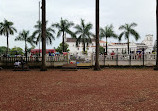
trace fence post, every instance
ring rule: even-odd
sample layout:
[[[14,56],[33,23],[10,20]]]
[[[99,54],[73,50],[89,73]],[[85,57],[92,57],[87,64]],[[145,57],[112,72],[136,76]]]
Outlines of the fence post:
[[[118,67],[118,49],[117,47],[117,51],[116,60],[116,64]]]
[[[130,63],[129,65],[131,66],[131,47],[130,49],[130,53],[129,57]]]
[[[68,65],[70,62],[70,58],[68,53],[67,55],[67,59]]]
[[[6,66],[8,66],[8,61],[7,58],[8,60],[7,56],[8,56],[6,53]]]
[[[104,68],[105,66],[105,48],[104,50]],[[107,51],[106,50],[106,52],[107,52]]]
[[[54,68],[54,65],[55,53],[52,57],[53,66]]]
[[[93,66],[93,53],[92,51],[91,58],[91,66]]]
[[[26,52],[26,64],[28,62],[27,57],[27,49]]]

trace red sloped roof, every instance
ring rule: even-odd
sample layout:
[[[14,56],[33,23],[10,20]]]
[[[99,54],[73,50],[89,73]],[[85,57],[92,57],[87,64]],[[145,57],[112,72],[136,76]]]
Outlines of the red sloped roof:
[[[67,55],[69,53],[67,52],[63,52],[64,55]]]
[[[35,53],[33,54],[38,53],[39,53],[39,50],[41,54],[42,50],[43,49],[31,49],[31,53]],[[46,49],[46,53],[50,53],[48,52],[55,53],[56,52],[55,49]]]

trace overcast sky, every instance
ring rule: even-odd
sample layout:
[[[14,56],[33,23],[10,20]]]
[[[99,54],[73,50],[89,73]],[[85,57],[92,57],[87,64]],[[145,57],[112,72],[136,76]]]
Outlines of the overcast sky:
[[[119,35],[120,31],[118,31],[119,26],[124,24],[126,23],[130,23],[134,22],[138,24],[137,28],[136,29],[139,33],[141,37],[141,39],[136,42],[141,42],[144,38],[146,34],[153,34],[154,36],[154,41],[156,37],[156,0],[100,0],[100,25],[101,27],[105,27],[107,25],[113,24],[115,32],[116,31]],[[69,21],[73,21],[76,25],[80,23],[80,18],[85,19],[85,22],[90,22],[93,24],[93,28],[92,32],[95,32],[95,0],[46,0],[47,4],[47,14],[48,26],[49,26],[53,23],[59,22],[61,18],[68,19]],[[33,27],[38,19],[38,10],[39,4],[38,4],[40,0],[0,0],[0,22],[1,22],[5,19],[14,22],[14,26],[18,31],[19,32],[23,30],[23,29],[28,30],[32,33],[34,29]],[[9,36],[9,42],[10,48],[16,46],[24,48],[24,42],[15,42],[14,40],[18,33],[13,36]],[[52,45],[47,46],[47,48],[50,48],[57,47],[59,43],[60,43],[62,39],[60,38],[54,41]],[[6,46],[6,37],[0,36],[0,46]],[[112,42],[117,42],[117,40],[111,39],[108,40]],[[131,37],[130,41],[134,41],[133,37]],[[126,41],[121,41],[124,42]]]

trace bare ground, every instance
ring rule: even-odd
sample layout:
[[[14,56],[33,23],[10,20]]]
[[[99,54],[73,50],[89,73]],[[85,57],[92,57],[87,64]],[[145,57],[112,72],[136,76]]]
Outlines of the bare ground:
[[[34,70],[26,72],[15,72],[10,70],[6,70],[0,71],[0,111],[61,111],[158,111],[158,72],[151,69],[104,69],[101,71],[94,71],[90,69],[85,69],[87,70],[72,71],[50,70],[46,72],[41,72],[38,70]]]

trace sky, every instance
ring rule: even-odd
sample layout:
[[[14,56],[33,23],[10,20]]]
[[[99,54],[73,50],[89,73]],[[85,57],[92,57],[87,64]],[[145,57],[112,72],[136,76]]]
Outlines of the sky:
[[[137,41],[135,41],[131,36],[130,41],[138,42],[142,42],[142,41],[147,34],[152,34],[154,37],[154,41],[156,38],[156,0],[100,0],[100,27],[104,27],[107,25],[113,24],[115,32],[120,35],[121,31],[118,30],[119,26],[123,25],[126,23],[130,24],[130,23],[134,22],[138,24],[139,25],[135,28],[142,38]],[[15,46],[19,47],[24,48],[24,42],[13,41],[23,29],[28,30],[30,31],[30,35],[34,30],[34,26],[39,19],[39,1],[41,0],[0,0],[0,22],[3,22],[4,19],[6,19],[13,22],[15,27],[19,33],[15,33],[13,36],[9,36],[9,47],[12,48]],[[75,23],[76,24],[80,24],[80,22],[81,18],[85,20],[86,23],[92,23],[93,27],[92,32],[95,33],[95,0],[46,0],[46,18],[48,21],[48,26],[51,26],[51,24],[59,22],[61,18],[66,19]],[[62,37],[58,38],[56,38],[52,45],[47,45],[47,49],[51,49],[58,46],[62,41]],[[6,46],[7,42],[6,41],[6,37],[2,36],[0,36],[0,46]],[[118,40],[113,39],[109,39],[109,42],[118,42]],[[126,42],[123,38],[122,42]]]

